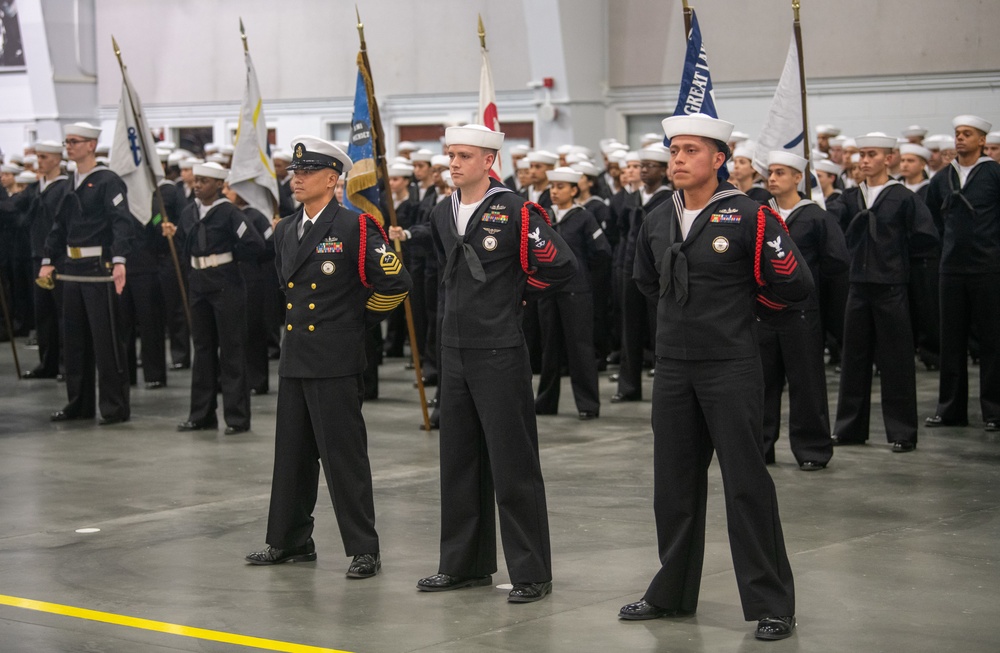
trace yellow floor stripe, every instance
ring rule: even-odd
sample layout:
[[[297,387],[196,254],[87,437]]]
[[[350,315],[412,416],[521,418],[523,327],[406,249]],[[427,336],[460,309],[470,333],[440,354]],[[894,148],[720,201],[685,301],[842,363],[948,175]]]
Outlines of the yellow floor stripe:
[[[0,594],[0,605],[4,605],[65,616],[176,635],[268,650],[290,653],[350,653],[345,651],[279,641],[156,621],[52,603],[4,595]]]

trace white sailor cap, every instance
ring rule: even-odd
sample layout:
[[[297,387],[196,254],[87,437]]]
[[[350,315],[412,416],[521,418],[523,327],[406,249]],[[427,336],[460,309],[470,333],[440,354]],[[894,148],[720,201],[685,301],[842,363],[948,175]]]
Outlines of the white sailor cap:
[[[8,155],[8,163],[14,163],[18,164],[23,163],[24,158],[22,153],[13,152]]]
[[[855,139],[848,137],[843,142],[843,149],[857,149],[857,143]]]
[[[411,160],[405,157],[401,156],[397,156],[392,159],[387,165],[400,164],[406,165],[412,167]]]
[[[291,163],[292,159],[292,155],[288,151],[279,149],[278,150],[274,150],[272,156],[273,160],[280,160],[286,163]]]
[[[734,127],[732,123],[700,113],[672,116],[663,120],[662,124],[665,135],[671,139],[681,135],[700,136],[712,139],[724,144],[728,143]]]
[[[808,162],[805,158],[791,152],[780,150],[776,150],[768,152],[768,166],[777,165],[785,166],[793,169],[799,172],[803,172]]]
[[[412,176],[414,170],[413,166],[397,162],[387,167],[387,173],[389,177],[408,177]]]
[[[957,128],[960,126],[970,126],[986,134],[990,132],[992,128],[992,124],[984,119],[974,115],[964,114],[955,117],[952,122],[953,128]]]
[[[830,147],[844,147],[849,139],[843,135],[839,135],[829,139],[829,143]]]
[[[526,157],[529,163],[536,163],[555,166],[559,161],[559,157],[554,153],[544,150],[536,150],[529,153]]]
[[[925,138],[923,141],[923,146],[932,151],[938,151],[940,148],[940,144],[941,140],[944,136],[940,134],[935,134]]]
[[[172,165],[176,165],[185,159],[194,157],[193,153],[185,149],[182,148],[173,150],[168,158],[168,163]]]
[[[810,160],[813,161],[828,159],[830,158],[828,154],[819,150],[813,149],[810,154]]]
[[[480,147],[493,150],[500,150],[503,144],[505,133],[494,131],[482,125],[472,124],[448,127],[445,134],[445,146],[464,145]]]
[[[232,156],[234,152],[234,146],[230,144],[222,144],[219,148],[219,152],[224,155]]]
[[[628,153],[627,149],[622,148],[610,152],[607,156],[609,164],[613,164],[620,165],[624,162],[626,157]]]
[[[567,154],[565,158],[568,165],[585,161],[590,161],[590,158],[580,153],[570,152],[572,153]]]
[[[733,151],[733,158],[738,157],[748,159],[752,161],[754,153],[754,149],[747,140],[738,144]]]
[[[21,173],[23,171],[23,167],[12,163],[8,163],[6,164],[0,165],[0,173],[7,173],[16,175]]]
[[[748,140],[750,136],[746,133],[741,131],[734,130],[729,138],[729,142],[738,144]]]
[[[69,125],[65,125],[63,129],[65,136],[78,136],[85,139],[94,140],[98,139],[102,130],[98,127],[86,122],[78,122]]]
[[[644,147],[649,144],[663,141],[663,137],[656,133],[649,132],[642,135],[640,139],[640,147]]]
[[[510,147],[510,153],[511,157],[522,157],[526,155],[530,152],[530,147],[525,144],[518,144]]]
[[[161,163],[167,163],[171,152],[169,149],[157,147],[156,151],[157,155]]]
[[[910,125],[901,132],[904,137],[923,137],[927,135],[928,130],[918,125]]]
[[[569,166],[574,170],[589,177],[596,177],[600,176],[601,172],[593,163],[587,161],[583,161]]]
[[[37,165],[38,160],[37,155],[33,154],[29,154],[24,156],[24,162],[25,166],[33,166]]]
[[[578,183],[582,175],[582,173],[576,171],[569,167],[560,167],[545,173],[549,182],[565,182],[574,184]]]
[[[594,156],[594,151],[588,147],[579,145],[575,145],[570,147],[570,153],[582,156],[589,160],[593,160]]]
[[[444,171],[442,171],[441,176],[442,180],[451,188],[457,188],[453,180],[449,169]]]
[[[161,141],[157,143],[157,147],[160,148],[171,150],[171,151],[177,149],[176,143],[169,141]]]
[[[653,144],[639,150],[640,161],[652,161],[665,164],[670,162],[670,151],[661,144]]]
[[[816,171],[822,171],[834,175],[839,175],[843,170],[841,166],[829,160],[822,160],[814,162],[813,167]]]
[[[871,132],[863,136],[858,136],[854,138],[859,149],[870,148],[896,149],[897,145],[897,141],[895,137],[888,136],[883,132]]]
[[[840,135],[842,129],[831,124],[820,124],[816,126],[816,131],[817,135],[823,135],[832,137]]]
[[[203,163],[195,164],[193,168],[194,175],[197,177],[205,177],[223,180],[227,179],[229,172],[219,164],[214,162],[207,163]]]
[[[38,177],[36,173],[29,171],[22,171],[15,176],[15,182],[19,184],[28,184],[37,183]]]
[[[203,149],[205,154],[209,154],[214,153],[219,151],[219,145],[213,142],[211,142],[204,144]]]
[[[441,167],[450,168],[450,158],[448,155],[440,154],[432,156],[430,163],[432,167]]]
[[[557,154],[564,156],[572,152],[573,145],[567,144],[559,145],[556,150]]]
[[[517,160],[515,166],[517,170],[522,170],[522,169],[526,170],[530,168],[530,163],[525,156],[521,158],[522,159]]]
[[[411,152],[415,151],[419,149],[417,145],[411,141],[404,140],[400,142],[397,146],[397,152]]]
[[[206,158],[208,162],[212,163],[216,163],[221,165],[225,165],[229,163],[229,157],[225,155],[220,152],[217,152],[210,155]]]
[[[410,160],[414,162],[423,162],[430,163],[433,158],[434,154],[431,150],[424,148],[411,152]]]
[[[623,159],[626,164],[631,162],[635,162],[637,163],[641,161],[638,151],[628,151],[625,155]]]
[[[53,140],[42,140],[34,143],[32,146],[35,151],[39,153],[56,154],[63,155],[63,144]]]
[[[605,139],[601,139],[599,143],[600,148],[603,154],[609,154],[618,150],[627,149],[625,145],[621,143],[615,138],[607,138]]]
[[[956,147],[955,139],[950,136],[943,136],[939,142],[939,146],[941,150],[954,150]]]
[[[205,163],[202,159],[195,157],[188,157],[178,162],[178,167],[183,170],[186,169],[192,169],[198,164]]]
[[[912,154],[917,156],[927,161],[931,158],[931,151],[923,146],[911,143],[907,143],[905,144],[901,144],[899,148],[901,155]]]
[[[1000,144],[1000,131],[995,131],[993,132],[989,132],[986,137],[986,144]]]
[[[346,174],[353,166],[353,162],[343,149],[329,141],[306,135],[300,135],[291,140],[292,160],[288,167],[291,170],[315,170],[329,168],[340,174]]]

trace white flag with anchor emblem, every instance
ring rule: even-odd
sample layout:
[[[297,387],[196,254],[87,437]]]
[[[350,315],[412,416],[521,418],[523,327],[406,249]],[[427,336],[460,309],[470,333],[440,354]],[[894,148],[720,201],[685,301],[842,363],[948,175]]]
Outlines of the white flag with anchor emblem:
[[[126,184],[130,213],[145,226],[152,218],[152,205],[155,187],[164,176],[163,168],[156,152],[156,143],[143,115],[140,99],[131,84],[127,72],[123,70],[122,92],[110,157],[110,169],[119,175]],[[170,216],[171,220],[176,220],[180,216]]]
[[[279,192],[268,140],[268,131],[262,105],[262,98],[256,74],[249,52],[245,52],[246,84],[241,109],[228,183],[249,205],[269,218],[276,214]]]

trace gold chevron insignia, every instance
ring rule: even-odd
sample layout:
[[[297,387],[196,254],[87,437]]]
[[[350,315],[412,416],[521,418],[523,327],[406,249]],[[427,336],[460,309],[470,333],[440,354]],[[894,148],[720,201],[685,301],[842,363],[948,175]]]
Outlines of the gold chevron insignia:
[[[381,256],[380,265],[386,275],[396,275],[402,270],[402,264],[398,257],[393,252],[387,252]]]
[[[366,309],[378,312],[387,312],[392,310],[398,306],[406,297],[408,293],[404,293],[393,295],[383,295],[375,292],[368,300],[366,304]]]

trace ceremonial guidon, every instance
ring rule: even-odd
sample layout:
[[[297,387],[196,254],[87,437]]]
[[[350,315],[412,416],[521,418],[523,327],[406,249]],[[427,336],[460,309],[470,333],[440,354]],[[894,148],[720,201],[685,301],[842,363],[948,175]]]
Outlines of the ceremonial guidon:
[[[576,272],[573,255],[563,239],[550,226],[545,212],[487,176],[505,135],[480,126],[449,127],[445,134],[457,191],[434,209],[431,217],[432,239],[443,269],[442,290],[444,294],[440,375],[440,433],[442,519],[439,573],[420,580],[417,589],[430,592],[490,584],[497,567],[494,497],[499,510],[503,547],[513,588],[507,599],[512,602],[533,602],[551,592],[551,559],[545,494],[539,459],[530,366],[521,322],[524,297],[568,283]]]
[[[664,119],[664,132],[671,141],[671,167],[676,193],[646,217],[637,239],[634,278],[640,290],[657,303],[656,369],[652,400],[654,504],[661,565],[641,601],[624,606],[618,615],[625,620],[640,620],[692,613],[697,609],[704,551],[708,468],[715,452],[718,458],[725,495],[733,561],[745,619],[758,621],[757,638],[777,639],[789,636],[794,628],[794,588],[780,524],[774,485],[766,469],[761,443],[762,379],[754,316],[764,319],[807,297],[812,288],[812,277],[791,237],[769,208],[761,206],[718,177],[730,153],[727,144],[733,124],[699,114]]]
[[[78,165],[73,180],[73,208],[57,213],[45,243],[45,249],[39,272],[40,279],[52,277],[55,271],[53,261],[65,254],[60,278],[77,277],[77,281],[65,284],[63,292],[64,348],[68,402],[63,409],[52,414],[51,419],[55,421],[93,417],[95,397],[94,368],[97,368],[101,424],[111,424],[126,421],[130,418],[129,381],[125,365],[125,350],[117,296],[123,291],[126,280],[125,264],[132,247],[133,219],[129,211],[126,186],[120,177],[96,160],[96,144],[102,130],[86,123],[78,123],[64,127],[68,158]]]
[[[366,331],[387,317],[405,299],[411,284],[410,277],[374,217],[341,207],[333,196],[339,177],[351,169],[353,162],[337,145],[321,139],[302,135],[292,141],[292,190],[301,207],[292,215],[281,220],[275,230],[275,263],[286,302],[286,326],[279,367],[274,466],[266,540],[269,547],[246,556],[251,565],[265,565],[316,560],[312,515],[316,501],[321,460],[346,554],[353,557],[346,576],[353,578],[373,577],[381,566],[365,423],[361,411]]]

